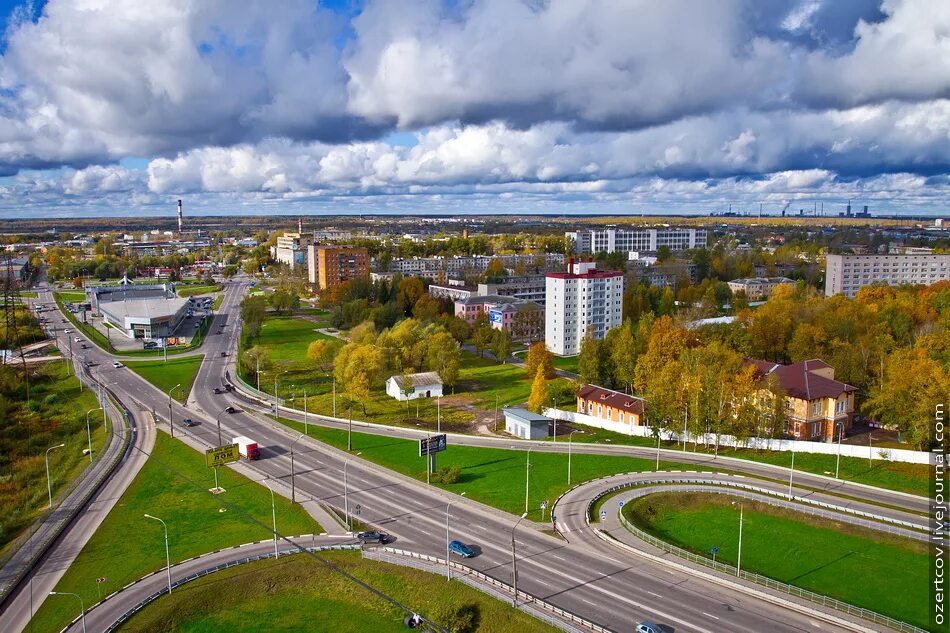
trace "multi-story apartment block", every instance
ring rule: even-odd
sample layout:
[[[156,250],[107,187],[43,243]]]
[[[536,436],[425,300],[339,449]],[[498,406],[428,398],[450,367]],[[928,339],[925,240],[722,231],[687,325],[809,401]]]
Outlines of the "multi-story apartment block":
[[[560,253],[546,253],[542,254],[515,254],[491,256],[484,255],[469,256],[393,259],[389,265],[391,272],[397,272],[406,275],[427,276],[434,277],[440,271],[452,276],[458,276],[468,272],[484,272],[492,261],[496,259],[500,260],[506,268],[514,269],[520,266],[529,269],[553,270],[562,267],[564,262],[564,255]]]
[[[312,236],[303,234],[299,233],[287,233],[277,238],[276,246],[272,247],[272,256],[279,262],[286,264],[292,269],[298,266],[303,266],[307,264],[307,249],[313,245],[313,240]]]
[[[785,433],[794,439],[832,441],[851,427],[855,408],[855,387],[834,379],[834,368],[823,361],[814,359],[788,365],[783,365],[761,360],[747,359],[756,369],[756,376],[763,384],[771,376],[775,376],[777,388],[786,400],[786,420]]]
[[[595,229],[564,233],[565,236],[573,240],[577,255],[605,252],[655,252],[661,247],[666,246],[675,252],[695,248],[701,248],[707,246],[707,233],[705,229],[665,227],[657,228],[631,229]]]
[[[455,301],[455,316],[473,325],[481,315],[485,316],[492,328],[509,332],[516,342],[531,342],[543,339],[545,322],[545,308],[538,303],[507,296],[490,295],[488,296],[473,296]]]
[[[332,288],[346,281],[361,278],[367,278],[369,274],[369,259],[367,249],[359,247],[341,246],[320,246],[310,245],[307,249],[307,260],[309,279],[310,283],[317,285],[320,290]]]
[[[760,300],[769,298],[778,286],[788,284],[795,285],[794,280],[784,277],[761,277],[757,278],[748,278],[738,279],[728,282],[728,286],[733,293],[744,292],[747,298],[751,300]]]
[[[849,297],[854,297],[859,290],[868,285],[884,283],[890,285],[908,284],[915,285],[928,285],[950,279],[950,255],[921,254],[855,255],[830,255],[826,256],[825,296],[844,294]]]
[[[510,277],[496,283],[484,283],[478,284],[477,289],[479,295],[493,295],[508,296],[538,303],[544,306],[546,295],[546,280],[543,274],[526,276]]]
[[[598,271],[594,262],[576,262],[571,258],[567,272],[546,274],[546,304],[545,341],[549,350],[558,355],[574,355],[579,353],[582,340],[588,335],[596,339],[603,339],[608,329],[620,325],[622,316],[622,301],[624,286],[624,274],[619,271]]]

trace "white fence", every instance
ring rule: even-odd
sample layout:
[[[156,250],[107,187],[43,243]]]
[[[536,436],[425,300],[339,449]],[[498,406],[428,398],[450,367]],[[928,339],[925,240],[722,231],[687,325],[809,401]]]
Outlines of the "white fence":
[[[750,438],[743,442],[737,441],[733,436],[719,435],[719,446],[819,454],[837,455],[839,451],[841,456],[878,460],[924,464],[931,464],[931,453],[924,451],[915,451],[904,449],[882,448],[844,444],[764,438]],[[548,408],[542,413],[551,418],[603,429],[631,436],[654,437],[652,426],[638,426],[605,420],[594,416],[565,410]],[[713,445],[717,442],[715,433],[697,437],[688,434],[687,441]],[[661,434],[662,439],[682,441],[682,433],[672,429],[662,429]]]

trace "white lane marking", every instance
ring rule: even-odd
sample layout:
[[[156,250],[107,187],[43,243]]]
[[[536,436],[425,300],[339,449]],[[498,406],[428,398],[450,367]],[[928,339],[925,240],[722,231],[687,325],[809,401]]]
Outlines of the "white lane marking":
[[[647,591],[647,593],[656,597],[662,597],[661,594],[656,593],[651,591]]]
[[[809,620],[809,623],[813,626],[819,629],[821,629],[822,628],[820,624],[814,621]]]
[[[720,618],[706,612],[701,612],[702,614],[703,615],[716,620],[720,620]]]

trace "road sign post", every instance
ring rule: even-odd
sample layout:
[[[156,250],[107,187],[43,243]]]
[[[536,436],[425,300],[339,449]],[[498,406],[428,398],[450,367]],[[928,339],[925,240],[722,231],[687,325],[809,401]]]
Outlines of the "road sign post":
[[[429,484],[431,474],[435,471],[436,461],[436,453],[446,450],[447,444],[447,437],[444,433],[419,439],[419,453],[420,457],[427,458],[427,484]]]
[[[716,559],[716,556],[719,550],[719,546],[713,546],[710,551],[712,555],[712,559],[714,563]]]
[[[225,465],[239,460],[240,454],[238,444],[231,444],[205,450],[206,456],[207,467],[212,468]]]

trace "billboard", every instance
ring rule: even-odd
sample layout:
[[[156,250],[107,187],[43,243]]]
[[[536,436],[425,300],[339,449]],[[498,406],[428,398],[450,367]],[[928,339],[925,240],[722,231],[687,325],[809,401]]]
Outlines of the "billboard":
[[[230,444],[216,448],[206,449],[206,461],[209,468],[226,465],[228,463],[238,461],[240,457],[239,448],[237,444]]]
[[[502,311],[493,309],[489,311],[489,322],[493,324],[502,324]]]
[[[447,443],[446,434],[441,434],[420,439],[420,457],[429,455],[444,451],[446,450]]]

